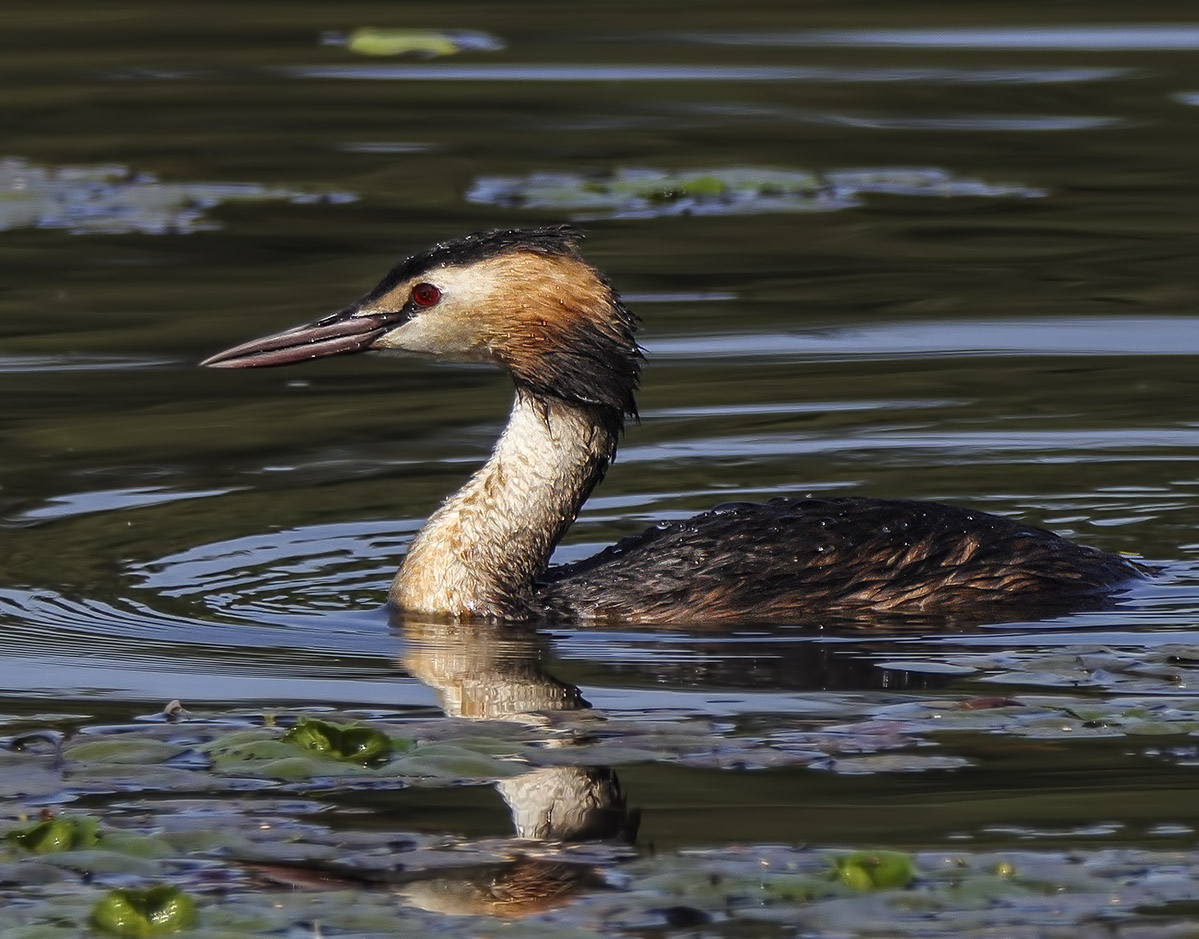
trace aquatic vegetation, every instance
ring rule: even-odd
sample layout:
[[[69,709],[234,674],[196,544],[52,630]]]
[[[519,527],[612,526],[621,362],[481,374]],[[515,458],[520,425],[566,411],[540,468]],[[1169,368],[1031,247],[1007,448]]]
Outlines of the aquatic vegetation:
[[[161,884],[141,889],[120,889],[111,891],[94,906],[89,923],[100,932],[123,939],[143,939],[163,933],[175,932],[193,924],[196,918],[194,903],[186,893],[171,885]]]
[[[295,725],[282,738],[282,742],[292,744],[301,749],[336,759],[368,764],[384,761],[390,756],[393,748],[392,741],[379,730],[359,724],[339,724],[302,715]]]
[[[899,851],[886,847],[735,845],[709,849],[643,851],[620,841],[541,842],[525,837],[466,837],[422,831],[420,794],[493,786],[519,818],[526,795],[545,792],[558,814],[572,780],[601,779],[589,767],[675,765],[736,780],[754,768],[808,767],[848,775],[941,771],[972,765],[974,753],[963,741],[1096,734],[1155,741],[1199,729],[1199,702],[1178,694],[1081,698],[1067,694],[977,694],[974,689],[1025,664],[1019,655],[1006,652],[948,657],[947,680],[971,683],[965,692],[874,697],[813,693],[796,704],[797,720],[719,722],[684,713],[607,720],[587,709],[557,713],[547,722],[413,718],[398,713],[182,708],[130,723],[93,727],[59,742],[50,733],[29,730],[0,747],[4,784],[32,804],[86,798],[93,815],[58,815],[15,825],[0,845],[0,877],[22,893],[5,939],[50,939],[75,935],[87,924],[104,935],[146,937],[201,919],[206,937],[285,934],[317,919],[332,933],[388,936],[418,929],[435,928],[447,935],[497,936],[519,915],[522,936],[611,935],[614,931],[701,928],[707,924],[853,934],[968,936],[994,922],[997,908],[1010,928],[1033,922],[1071,929],[1093,915],[1100,897],[1124,910],[1199,900],[1199,861],[1189,853],[1122,849],[991,851],[967,843],[958,851]],[[1181,646],[1135,661],[1099,648],[1073,660],[1115,683],[1119,669],[1138,670],[1162,692],[1195,657]],[[358,800],[380,797],[394,809],[359,816]],[[914,671],[934,672],[937,657],[908,660]],[[906,661],[893,655],[881,664],[894,671]],[[207,899],[214,883],[222,884],[220,902]]]
[[[55,816],[47,812],[41,820],[25,828],[14,829],[4,834],[5,841],[35,854],[43,854],[95,846],[98,840],[97,831],[100,819],[92,816]]]
[[[478,31],[361,27],[347,33],[329,32],[321,36],[324,45],[339,45],[356,54],[370,56],[404,56],[424,59],[453,55],[463,52],[489,52],[504,49],[504,44],[494,36]]]
[[[934,197],[1031,198],[1045,195],[1044,191],[1016,184],[995,184],[972,178],[956,177],[941,169],[893,167],[835,170],[816,172],[750,167],[731,167],[670,172],[644,168],[619,168],[610,172],[587,175],[571,173],[533,173],[526,176],[478,177],[466,195],[469,201],[513,208],[571,211],[578,220],[605,218],[647,218],[671,215],[732,215],[789,212],[825,212],[856,207],[871,195]]]
[[[326,781],[360,779],[363,785],[405,785],[427,780],[442,784],[501,778],[525,772],[531,748],[517,738],[509,742],[473,732],[444,741],[436,728],[425,724],[392,726],[412,733],[391,735],[376,727],[352,723],[339,723],[300,715],[293,727],[282,734],[278,728],[213,728],[212,738],[196,747],[214,774],[298,782],[320,778]],[[525,757],[513,763],[512,757]]]
[[[833,858],[833,872],[840,882],[856,890],[892,889],[906,887],[916,874],[911,857],[905,853],[893,851],[860,851]]]
[[[297,203],[320,201],[335,203],[351,201],[356,197],[345,192],[312,193],[251,183],[172,183],[159,180],[156,176],[119,165],[40,166],[19,158],[0,158],[0,231],[22,228],[64,229],[75,234],[183,234],[216,229],[221,225],[207,216],[209,211],[224,203],[282,201]]]
[[[866,935],[952,937],[995,935],[993,930],[1056,929],[1067,935],[1111,911],[1138,936],[1173,938],[1188,914],[1184,905],[1199,900],[1199,862],[1192,853],[1115,847],[1097,850],[990,850],[976,847],[912,852],[738,844],[703,850],[633,852],[598,846],[544,845],[500,839],[467,839],[402,833],[382,816],[367,829],[330,827],[327,803],[294,799],[282,803],[242,796],[219,800],[151,800],[124,804],[141,812],[142,824],[168,826],[175,851],[132,887],[100,872],[93,887],[48,881],[33,868],[2,870],[7,883],[20,885],[22,903],[5,907],[5,939],[56,939],[77,936],[89,925],[103,936],[154,937],[190,923],[216,939],[262,935],[310,935],[317,921],[322,935],[399,936],[429,929],[446,936],[564,936],[602,936],[719,926],[736,935]],[[179,837],[203,829],[212,835],[207,844]],[[492,893],[497,883],[510,893]],[[209,892],[219,883],[219,900]]]

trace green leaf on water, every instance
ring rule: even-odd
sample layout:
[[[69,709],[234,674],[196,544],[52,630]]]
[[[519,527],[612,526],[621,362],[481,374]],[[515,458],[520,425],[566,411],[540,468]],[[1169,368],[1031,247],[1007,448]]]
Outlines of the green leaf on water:
[[[366,764],[385,761],[392,753],[392,741],[381,731],[361,724],[339,724],[314,718],[302,716],[294,727],[283,736],[282,740],[299,748],[333,759]]]
[[[855,852],[835,858],[833,862],[833,872],[836,878],[853,889],[863,891],[901,888],[907,886],[916,873],[911,856],[902,852],[878,850]]]
[[[99,839],[98,833],[99,819],[91,816],[58,816],[44,819],[25,828],[9,831],[5,836],[6,841],[33,853],[40,854],[94,847]]]
[[[345,47],[355,54],[374,56],[408,56],[420,58],[430,58],[452,55],[464,51],[491,51],[502,48],[503,44],[490,35],[467,31],[363,27],[353,30],[345,38]]]
[[[183,753],[187,748],[169,742],[152,739],[139,739],[129,734],[90,740],[66,746],[65,755],[73,761],[91,765],[156,765]]]
[[[111,891],[94,906],[90,919],[92,926],[108,935],[138,939],[180,930],[194,923],[196,918],[194,904],[189,896],[171,885],[161,884],[142,889],[121,889]]]

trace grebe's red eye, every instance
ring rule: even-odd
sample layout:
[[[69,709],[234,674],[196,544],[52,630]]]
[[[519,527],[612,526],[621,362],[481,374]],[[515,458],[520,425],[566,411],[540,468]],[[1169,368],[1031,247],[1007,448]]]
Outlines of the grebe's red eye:
[[[434,284],[423,282],[414,286],[411,293],[412,301],[417,305],[423,307],[428,307],[437,303],[441,297],[441,292]]]

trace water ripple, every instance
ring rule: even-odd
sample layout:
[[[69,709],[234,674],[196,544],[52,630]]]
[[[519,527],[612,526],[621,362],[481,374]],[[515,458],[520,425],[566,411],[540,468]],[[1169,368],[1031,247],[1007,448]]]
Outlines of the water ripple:
[[[546,64],[538,65],[357,65],[285,67],[279,70],[288,77],[321,80],[532,82],[600,82],[623,81],[656,82],[763,82],[886,83],[905,82],[935,84],[1046,84],[1106,81],[1129,77],[1134,71],[1122,68],[868,68],[677,65],[604,65]]]
[[[641,417],[646,420],[660,419],[671,420],[718,417],[810,414],[821,414],[831,412],[901,410],[948,407],[968,403],[961,399],[895,399],[881,400],[828,401],[734,404],[661,408],[642,410]]]
[[[866,129],[889,130],[978,131],[1042,132],[1079,131],[1117,127],[1127,123],[1124,119],[1114,117],[1054,115],[986,115],[964,114],[947,116],[878,116],[822,115],[822,122]]]
[[[0,373],[24,372],[100,371],[160,367],[172,363],[165,359],[151,359],[122,356],[81,355],[68,353],[52,355],[0,355]]]
[[[171,502],[223,495],[236,490],[232,488],[201,490],[175,490],[159,487],[140,487],[82,492],[53,497],[44,504],[0,520],[3,525],[21,525],[87,514],[159,505]]]
[[[681,459],[743,458],[777,457],[833,453],[845,454],[878,451],[906,451],[910,454],[937,453],[942,464],[952,455],[967,463],[1003,462],[1018,454],[1034,453],[1038,463],[1093,463],[1107,453],[1114,453],[1113,459],[1130,460],[1135,451],[1139,460],[1193,462],[1199,449],[1199,427],[1176,427],[1087,430],[950,431],[942,429],[923,431],[889,431],[821,436],[808,434],[708,436],[642,446],[626,446],[620,453],[624,463]],[[900,461],[893,453],[887,457],[893,466]],[[1152,456],[1143,451],[1156,451]]]
[[[420,685],[399,675],[394,665],[396,645],[381,614],[348,614],[325,618],[326,631],[309,630],[298,635],[291,626],[273,629],[262,625],[234,626],[188,619],[124,601],[115,606],[94,600],[76,601],[52,592],[0,589],[0,616],[6,640],[0,656],[0,685],[7,694],[56,699],[112,697],[122,701],[152,701],[157,708],[176,697],[192,703],[242,701],[316,701],[430,705],[432,695]]]
[[[728,334],[650,339],[644,344],[653,359],[770,358],[810,360],[844,356],[862,356],[878,358],[919,358],[931,356],[990,356],[1199,355],[1199,317],[1079,317],[958,321],[931,321],[867,325],[796,333]]]
[[[798,32],[680,33],[675,38],[704,44],[776,47],[811,47],[815,46],[937,48],[1003,50],[1007,49],[1069,51],[1187,51],[1199,49],[1199,24],[1189,23],[1156,24],[1135,24],[1035,26],[1030,25],[953,28],[815,30]]]
[[[327,613],[378,605],[411,536],[421,525],[417,520],[402,521],[329,523],[247,536],[201,545],[148,562],[131,564],[126,569],[138,587],[162,597],[196,600],[223,617],[269,624],[327,629]]]

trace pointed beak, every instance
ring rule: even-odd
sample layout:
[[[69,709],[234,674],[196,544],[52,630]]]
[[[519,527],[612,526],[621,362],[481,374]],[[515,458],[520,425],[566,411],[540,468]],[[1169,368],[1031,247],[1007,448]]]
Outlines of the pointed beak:
[[[218,353],[202,361],[200,365],[221,368],[247,368],[285,365],[323,357],[365,351],[382,335],[395,325],[399,317],[381,313],[362,313],[354,306],[313,323],[297,327],[244,343]]]

